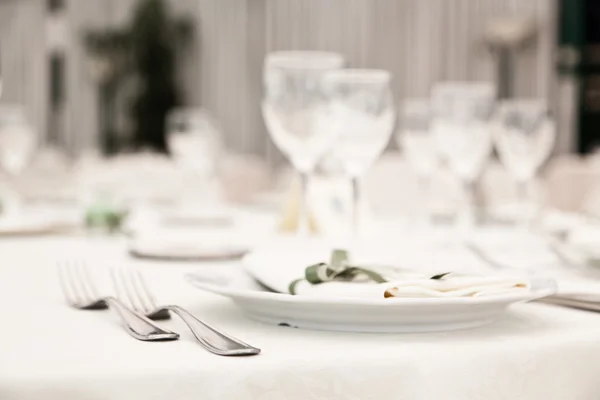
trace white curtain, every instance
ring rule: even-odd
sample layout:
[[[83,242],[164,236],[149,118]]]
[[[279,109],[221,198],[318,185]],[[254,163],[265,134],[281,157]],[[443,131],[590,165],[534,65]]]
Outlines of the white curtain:
[[[221,123],[228,146],[236,150],[259,153],[275,159],[279,158],[266,134],[260,113],[262,60],[266,52],[284,49],[318,49],[336,51],[346,54],[350,66],[384,68],[394,73],[394,90],[398,101],[407,96],[425,96],[434,82],[445,79],[491,79],[495,78],[493,58],[480,41],[485,22],[492,17],[505,14],[530,15],[536,19],[540,30],[535,46],[519,60],[517,76],[517,94],[525,96],[544,96],[552,98],[554,94],[555,0],[169,0],[176,13],[194,18],[196,22],[196,45],[186,53],[181,73],[186,100],[192,105],[202,105],[214,113]],[[65,134],[72,148],[91,147],[97,140],[97,111],[95,89],[88,76],[80,36],[85,28],[122,24],[128,20],[130,11],[136,0],[69,0],[67,22],[71,38],[67,56],[68,60],[67,128]],[[4,8],[16,7],[29,9],[27,20],[9,17],[13,45],[26,42],[28,46],[19,61],[11,59],[12,70],[20,77],[7,85],[7,97],[21,96],[33,113],[39,127],[43,129],[45,92],[43,52],[30,30],[44,24],[30,22],[39,20],[41,0],[0,0],[0,22],[7,20]],[[0,26],[0,43],[5,41],[6,29],[4,22]]]
[[[49,102],[47,79],[46,45],[44,41],[45,25],[45,2],[38,0],[2,0],[0,4],[0,78],[2,82],[2,93],[0,97],[0,103],[18,104],[24,107],[28,118],[43,138],[45,134],[48,100]]]

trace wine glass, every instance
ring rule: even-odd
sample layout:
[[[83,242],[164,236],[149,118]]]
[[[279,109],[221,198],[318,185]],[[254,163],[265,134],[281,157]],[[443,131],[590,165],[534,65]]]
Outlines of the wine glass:
[[[460,217],[459,225],[467,228],[472,227],[476,220],[476,208],[475,199],[476,183],[479,178],[492,150],[491,118],[494,110],[496,94],[494,84],[485,82],[443,82],[434,86],[432,93],[432,108],[433,114],[432,129],[440,154],[448,164],[452,171],[462,183],[465,197],[465,208]]]
[[[337,160],[341,168],[350,179],[352,183],[352,236],[356,238],[359,234],[359,206],[361,198],[360,179],[371,165],[380,155],[388,144],[395,122],[395,112],[393,98],[390,85],[391,75],[388,71],[365,69],[346,69],[327,73],[324,78],[324,89],[330,102],[327,125],[329,130],[336,132],[337,140],[327,156]]]
[[[439,161],[439,156],[436,147],[436,143],[431,127],[432,111],[429,99],[419,98],[411,98],[406,100],[399,106],[398,119],[398,128],[396,132],[396,137],[398,145],[416,174],[418,182],[420,197],[423,202],[422,209],[422,221],[423,225],[427,225],[430,221],[430,212],[427,199],[428,200],[431,177],[438,167]]]
[[[36,133],[34,129],[27,121],[24,111],[21,106],[15,105],[2,105],[0,108],[0,166],[6,174],[8,179],[14,182],[15,177],[24,170],[32,158],[36,145]],[[7,214],[16,214],[20,205],[19,197],[16,188],[9,188],[4,197],[3,211]]]
[[[540,167],[552,151],[556,134],[556,127],[545,101],[538,99],[514,99],[504,101],[500,103],[494,117],[493,130],[493,135],[499,157],[506,168],[513,176],[517,182],[518,187],[519,203],[524,206],[524,211],[525,222],[530,222],[533,218],[536,211],[530,196],[532,184]],[[526,205],[532,205],[531,209]]]
[[[325,126],[325,117],[327,113],[328,103],[322,89],[322,78],[325,73],[341,68],[344,61],[342,56],[336,53],[299,51],[287,51],[268,54],[265,60],[263,73],[264,85],[264,96],[262,104],[263,117],[271,137],[280,150],[285,154],[300,175],[302,195],[298,220],[297,231],[300,236],[308,235],[307,204],[307,192],[309,176],[324,153],[331,148],[336,138],[337,132]]]
[[[167,118],[167,143],[169,151],[174,160],[184,168],[189,169],[202,176],[208,178],[215,173],[221,142],[220,129],[215,119],[205,110],[193,108],[179,108],[170,112]]]
[[[166,121],[167,129],[167,145],[172,158],[185,171],[189,171],[200,178],[205,187],[209,187],[208,191],[202,190],[204,199],[208,192],[215,191],[210,189],[216,175],[218,159],[222,148],[222,140],[218,124],[211,114],[201,108],[176,108],[169,113]]]

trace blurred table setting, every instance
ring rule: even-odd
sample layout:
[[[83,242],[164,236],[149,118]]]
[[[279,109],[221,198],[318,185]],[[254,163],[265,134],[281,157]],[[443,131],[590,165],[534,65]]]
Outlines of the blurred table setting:
[[[140,151],[105,157],[93,152],[75,155],[39,143],[17,108],[0,109],[0,202],[0,292],[6,324],[0,343],[0,399],[383,399],[465,399],[594,400],[600,398],[600,318],[600,157],[552,157],[557,126],[544,99],[498,99],[494,82],[437,82],[428,98],[393,98],[391,71],[346,67],[344,55],[327,52],[281,51],[268,54],[264,63],[262,112],[269,135],[290,165],[228,150],[217,119],[206,109],[187,107],[173,109],[166,120],[167,154]]]

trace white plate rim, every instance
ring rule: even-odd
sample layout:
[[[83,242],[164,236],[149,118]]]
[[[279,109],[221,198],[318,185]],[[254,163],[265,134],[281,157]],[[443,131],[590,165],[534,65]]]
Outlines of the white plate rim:
[[[281,303],[312,304],[325,304],[338,305],[343,304],[385,307],[412,306],[440,306],[463,305],[494,304],[506,304],[529,301],[549,296],[556,293],[556,284],[554,280],[543,278],[534,280],[541,287],[525,292],[519,292],[477,297],[416,298],[380,298],[376,299],[352,297],[306,296],[246,289],[240,290],[231,289],[228,285],[211,284],[200,278],[200,271],[187,273],[184,277],[188,283],[197,288],[233,298],[263,300],[269,300]]]

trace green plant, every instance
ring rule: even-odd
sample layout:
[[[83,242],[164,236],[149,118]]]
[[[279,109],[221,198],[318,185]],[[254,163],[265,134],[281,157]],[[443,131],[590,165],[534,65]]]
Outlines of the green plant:
[[[103,150],[109,154],[117,151],[123,144],[116,140],[119,136],[114,128],[115,113],[114,106],[116,97],[125,79],[135,77],[137,84],[137,89],[131,106],[130,115],[133,125],[133,145],[137,148],[147,148],[163,152],[166,151],[165,134],[165,118],[170,109],[180,104],[181,98],[176,82],[177,56],[191,40],[193,32],[193,25],[189,19],[173,19],[163,0],[141,0],[136,7],[129,27],[86,32],[84,42],[90,58],[93,73],[98,81],[100,98],[100,129],[103,142]]]
[[[179,91],[176,85],[176,57],[181,43],[185,43],[191,36],[191,24],[185,20],[172,20],[166,7],[162,0],[146,0],[141,2],[134,16],[131,29],[131,35],[133,67],[139,82],[138,91],[132,106],[132,118],[135,122],[134,135],[135,144],[140,147],[147,147],[164,152],[166,148],[164,131],[166,115],[170,109],[180,104],[181,98]]]

